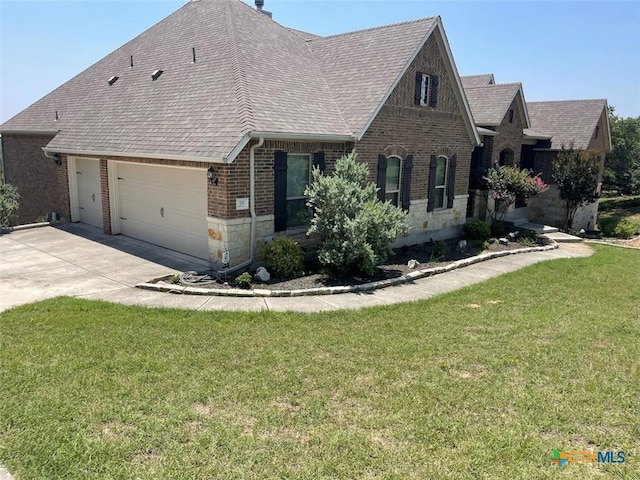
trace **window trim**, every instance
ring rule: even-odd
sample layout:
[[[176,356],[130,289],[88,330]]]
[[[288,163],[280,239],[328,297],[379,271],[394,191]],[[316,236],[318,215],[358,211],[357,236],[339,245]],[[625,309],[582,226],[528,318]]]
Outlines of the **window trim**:
[[[430,95],[431,91],[432,81],[431,75],[427,73],[422,73],[421,85],[421,89],[420,106],[429,106]]]
[[[392,204],[397,207],[401,202],[402,179],[403,163],[403,158],[397,155],[391,155],[387,157],[387,167],[385,171],[385,202],[389,200],[386,196],[390,194],[397,194],[395,205],[393,201]],[[389,159],[393,159],[399,159],[398,169],[398,181],[396,189],[389,190],[386,188],[387,182],[387,176],[389,171],[388,164]]]
[[[304,156],[308,157],[309,172],[308,176],[307,187],[311,182],[313,166],[313,154],[309,153],[297,153],[287,152],[287,187],[288,185],[289,177],[288,170],[289,172],[288,163],[290,156]],[[308,197],[304,195],[300,196],[288,197],[288,191],[285,199],[288,206],[289,201],[307,199]],[[304,225],[289,226],[287,221],[287,230],[296,230],[294,229],[308,228]]]
[[[436,182],[437,182],[437,177],[434,181],[434,191],[440,189],[443,191],[442,202],[442,206],[438,206],[434,205],[434,211],[444,210],[447,209],[447,191],[449,168],[449,157],[442,155],[436,155],[436,161],[441,158],[445,160],[445,172],[443,181],[443,185],[439,186]],[[436,172],[437,170],[437,162],[436,164]]]

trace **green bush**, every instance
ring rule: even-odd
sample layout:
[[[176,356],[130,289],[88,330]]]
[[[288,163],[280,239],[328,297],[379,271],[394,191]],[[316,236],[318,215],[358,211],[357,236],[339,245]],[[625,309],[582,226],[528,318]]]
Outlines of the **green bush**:
[[[431,260],[439,260],[443,258],[447,254],[448,250],[448,244],[444,241],[439,241],[435,243],[432,249],[430,257]]]
[[[354,273],[373,274],[377,266],[387,258],[391,250],[391,245],[396,238],[407,231],[406,214],[389,202],[380,202],[377,198],[377,187],[372,183],[367,183],[368,170],[366,165],[358,162],[356,153],[352,152],[337,161],[334,172],[328,176],[323,175],[318,168],[314,168],[312,184],[304,191],[308,198],[308,204],[314,211],[311,226],[307,234],[319,234],[321,238],[318,253],[319,262],[331,273],[338,276]]]
[[[464,237],[468,240],[474,240],[485,241],[489,239],[491,235],[491,227],[488,223],[478,219],[475,219],[468,222],[463,225],[463,229]]]
[[[304,254],[298,243],[287,237],[280,237],[268,243],[261,244],[260,249],[262,255],[267,269],[272,274],[277,277],[292,278],[299,277],[302,273],[304,269]]]
[[[247,272],[244,272],[235,278],[235,283],[236,283],[238,287],[246,289],[250,288],[252,279],[251,275]]]
[[[0,184],[0,227],[7,227],[14,226],[17,219],[16,212],[19,206],[19,195],[16,187],[10,184]]]
[[[626,219],[622,219],[615,227],[614,232],[614,236],[618,238],[630,238],[636,235],[640,230],[640,225],[636,222]]]

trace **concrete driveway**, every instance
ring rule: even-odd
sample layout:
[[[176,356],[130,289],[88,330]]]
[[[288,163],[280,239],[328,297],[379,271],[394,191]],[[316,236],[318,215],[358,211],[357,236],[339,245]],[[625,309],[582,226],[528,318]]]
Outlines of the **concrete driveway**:
[[[114,302],[124,304],[202,310],[243,310],[247,311],[270,310],[309,312],[344,309],[352,309],[424,299],[487,280],[541,261],[588,256],[593,251],[584,244],[562,244],[555,250],[520,254],[497,258],[438,275],[417,280],[413,283],[362,293],[351,293],[323,296],[279,297],[224,297],[170,294],[133,288],[137,284],[161,276],[189,270],[207,270],[208,262],[126,237],[104,235],[100,229],[81,224],[67,224],[57,227],[46,227],[17,231],[0,236],[0,311],[19,305],[63,295]]]
[[[145,300],[141,290],[130,288],[137,284],[159,276],[190,270],[204,270],[208,268],[208,262],[127,237],[106,235],[97,228],[82,224],[66,224],[58,227],[51,226],[11,232],[0,236],[0,311],[19,305],[62,295],[88,297],[98,295],[107,299],[112,295],[134,296],[135,303]]]

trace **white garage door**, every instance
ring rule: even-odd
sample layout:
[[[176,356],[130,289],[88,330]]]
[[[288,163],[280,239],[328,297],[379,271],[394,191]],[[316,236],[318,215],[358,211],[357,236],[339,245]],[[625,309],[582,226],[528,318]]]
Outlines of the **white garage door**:
[[[103,228],[102,204],[99,161],[94,159],[76,158],[76,164],[79,217],[80,222]]]
[[[207,178],[205,170],[185,169],[126,163],[117,163],[119,205],[120,230],[122,234],[201,258],[208,258],[207,215]]]

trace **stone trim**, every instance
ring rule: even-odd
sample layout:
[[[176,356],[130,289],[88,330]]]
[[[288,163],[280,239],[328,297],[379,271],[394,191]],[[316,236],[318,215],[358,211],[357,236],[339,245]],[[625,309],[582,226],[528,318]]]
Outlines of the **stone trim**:
[[[418,279],[428,277],[458,269],[495,258],[524,253],[547,251],[557,249],[559,244],[555,243],[551,245],[538,247],[530,247],[512,250],[482,254],[457,261],[442,267],[430,268],[414,271],[395,278],[377,281],[359,285],[315,288],[294,290],[279,290],[257,289],[248,290],[236,289],[212,289],[152,283],[142,283],[135,286],[138,288],[168,293],[214,296],[247,297],[284,297],[313,296],[365,292],[412,282]],[[161,277],[151,281],[160,281],[168,277]]]

